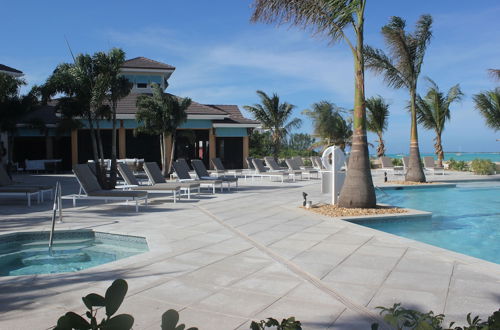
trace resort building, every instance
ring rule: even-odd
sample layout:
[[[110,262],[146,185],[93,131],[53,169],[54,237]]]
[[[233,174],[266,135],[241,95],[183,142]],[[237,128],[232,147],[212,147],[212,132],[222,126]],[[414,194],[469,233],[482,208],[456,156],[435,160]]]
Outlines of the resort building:
[[[220,157],[227,168],[241,168],[245,166],[244,159],[248,156],[249,134],[252,129],[261,126],[258,122],[244,117],[236,105],[201,104],[193,101],[187,112],[187,120],[176,132],[175,158],[200,159],[209,167],[211,158]],[[14,162],[22,163],[26,159],[62,159],[62,169],[69,169],[74,164],[87,162],[92,156],[88,125],[85,120],[81,120],[82,128],[63,131],[59,127],[60,119],[55,108],[55,101],[32,112],[21,121],[14,143]],[[121,72],[134,84],[131,93],[117,104],[118,136],[117,142],[118,158],[137,158],[160,163],[160,142],[158,136],[144,134],[136,135],[134,130],[138,125],[135,116],[137,111],[136,102],[139,95],[151,93],[151,83],[158,83],[165,89],[169,86],[168,80],[175,70],[173,66],[142,57],[138,57],[125,61]],[[101,120],[100,125],[104,145],[111,144],[111,121]],[[105,158],[109,158],[110,148],[105,148]]]

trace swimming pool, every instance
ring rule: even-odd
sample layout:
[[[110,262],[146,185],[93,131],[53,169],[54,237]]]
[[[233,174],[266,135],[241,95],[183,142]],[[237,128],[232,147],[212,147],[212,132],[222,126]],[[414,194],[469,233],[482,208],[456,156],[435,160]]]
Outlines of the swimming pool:
[[[379,230],[419,241],[500,264],[500,182],[494,183],[476,183],[458,184],[456,188],[430,188],[418,189],[386,190],[382,193],[378,193],[378,202],[420,210],[429,211],[433,213],[432,217],[416,218],[404,220],[400,219],[379,221],[357,222],[362,225]]]
[[[72,231],[56,231],[54,237],[54,243],[51,253],[48,248],[49,232],[21,232],[0,236],[0,276],[10,276],[57,273],[73,272],[122,259],[148,251],[148,246],[145,238],[125,235],[119,235],[88,230],[76,230]]]

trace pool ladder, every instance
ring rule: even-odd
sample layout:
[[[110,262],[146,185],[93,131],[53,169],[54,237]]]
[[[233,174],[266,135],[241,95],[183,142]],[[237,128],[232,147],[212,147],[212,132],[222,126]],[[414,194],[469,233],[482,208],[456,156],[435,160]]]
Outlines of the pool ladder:
[[[389,194],[379,187],[375,185],[374,184],[374,188],[379,191],[383,193],[385,196],[389,196]]]
[[[59,181],[56,184],[54,195],[53,211],[52,218],[52,223],[51,230],[49,238],[49,252],[52,253],[52,248],[53,244],[54,234],[56,218],[59,218],[58,223],[62,223],[63,216],[62,215],[62,196],[61,185]],[[58,212],[58,217],[57,215]]]

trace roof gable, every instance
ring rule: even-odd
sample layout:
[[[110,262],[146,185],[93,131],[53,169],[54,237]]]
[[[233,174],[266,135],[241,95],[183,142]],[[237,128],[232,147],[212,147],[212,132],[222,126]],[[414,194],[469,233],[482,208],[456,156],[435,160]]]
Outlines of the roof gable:
[[[127,60],[123,63],[122,68],[127,68],[146,69],[150,69],[171,70],[175,70],[175,67],[168,64],[156,61],[143,57],[138,57],[131,59]]]
[[[23,72],[19,70],[13,68],[3,64],[0,64],[0,71],[3,71],[15,73],[22,74]]]

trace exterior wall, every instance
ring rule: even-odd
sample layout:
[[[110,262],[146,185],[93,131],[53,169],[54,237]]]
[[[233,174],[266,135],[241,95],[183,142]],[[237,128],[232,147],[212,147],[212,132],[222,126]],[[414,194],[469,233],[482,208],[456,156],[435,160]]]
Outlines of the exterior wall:
[[[219,137],[243,137],[248,135],[247,130],[247,128],[235,128],[231,127],[221,128],[217,127],[219,128],[216,128],[216,135]]]

